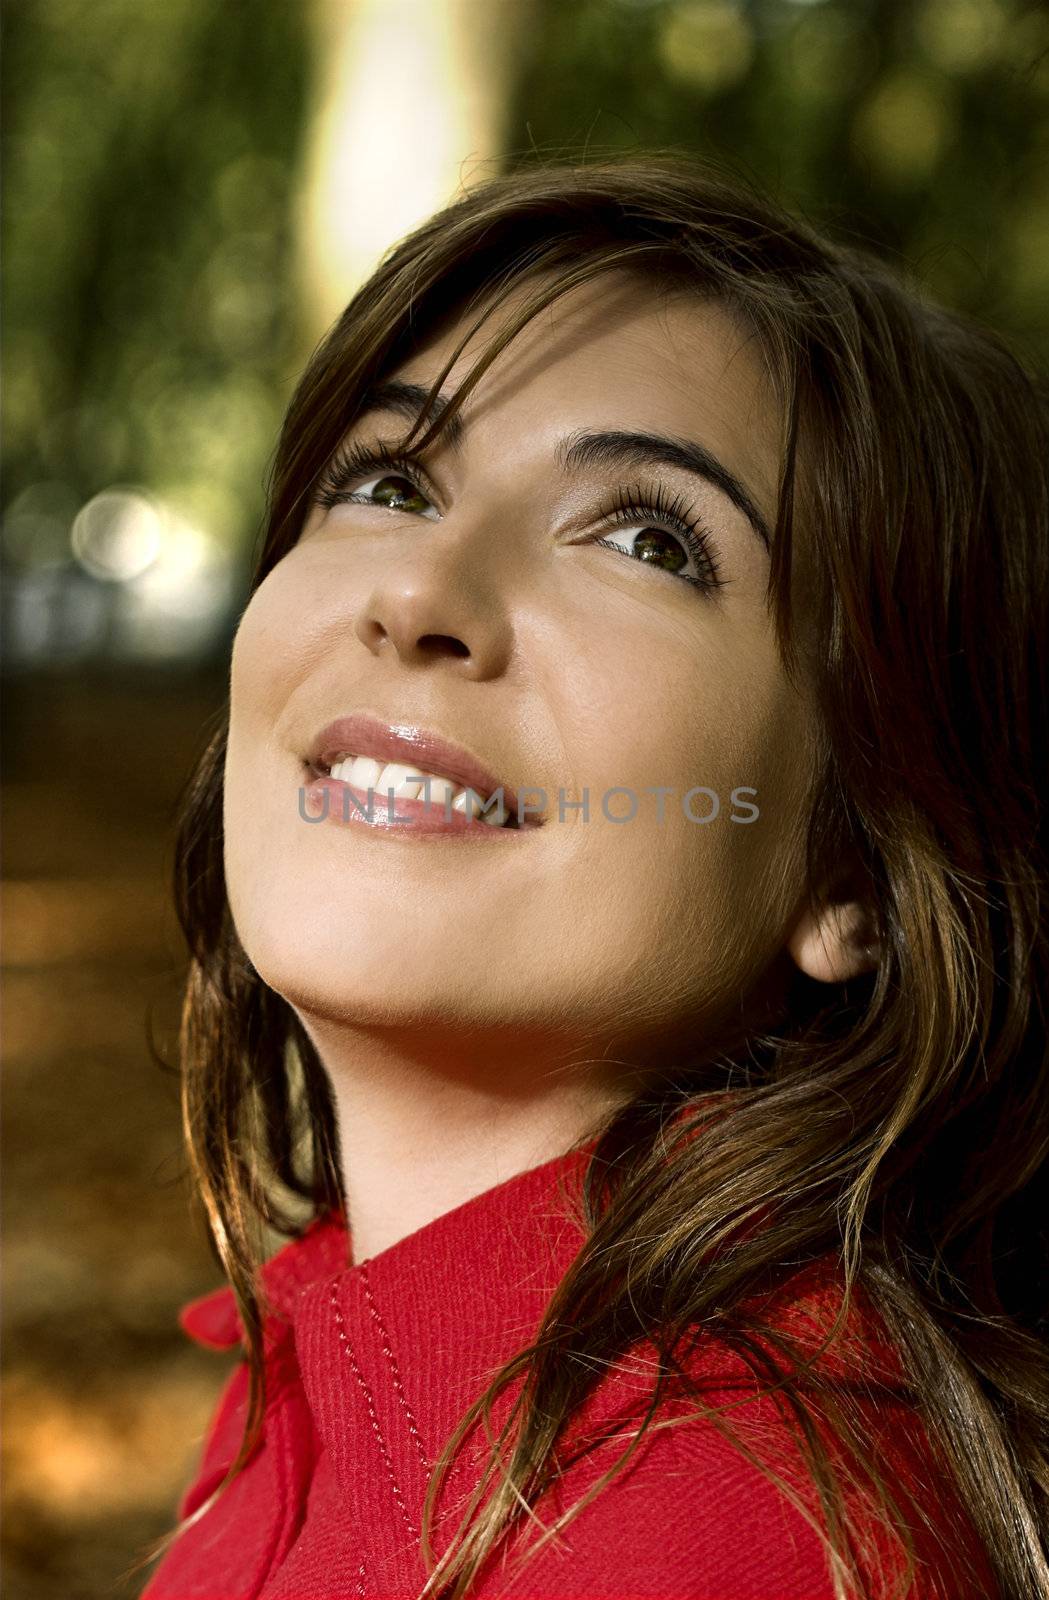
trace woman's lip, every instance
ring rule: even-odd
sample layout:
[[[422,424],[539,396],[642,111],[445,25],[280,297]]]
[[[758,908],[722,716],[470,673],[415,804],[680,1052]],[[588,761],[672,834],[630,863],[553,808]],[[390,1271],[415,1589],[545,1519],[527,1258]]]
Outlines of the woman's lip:
[[[417,765],[418,771],[446,777],[461,787],[473,789],[486,800],[501,788],[506,808],[519,819],[518,795],[510,785],[502,782],[470,751],[435,732],[410,723],[390,723],[368,713],[354,713],[329,722],[314,738],[304,759],[315,769],[329,768],[340,753],[349,752],[356,756],[365,756],[388,763],[395,761]],[[530,814],[521,822],[522,827],[539,825],[541,818]]]
[[[496,826],[455,811],[447,812],[443,802],[431,801],[428,807],[424,798],[416,799],[394,796],[393,816],[400,820],[391,823],[388,793],[371,790],[371,815],[368,814],[369,793],[307,765],[304,788],[307,800],[316,804],[317,815],[306,819],[311,821],[326,820],[341,826],[360,826],[407,835],[431,835],[483,837],[519,835],[526,830],[520,827]],[[351,797],[356,797],[358,804],[354,805]]]

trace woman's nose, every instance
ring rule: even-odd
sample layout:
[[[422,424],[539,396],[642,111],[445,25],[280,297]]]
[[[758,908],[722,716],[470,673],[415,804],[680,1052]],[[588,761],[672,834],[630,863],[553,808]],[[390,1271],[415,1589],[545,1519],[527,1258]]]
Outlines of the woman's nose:
[[[493,574],[464,573],[463,564],[470,559],[464,549],[436,552],[432,550],[390,563],[386,573],[373,584],[359,610],[355,624],[356,635],[367,648],[377,655],[393,650],[404,664],[414,666],[445,658],[458,660],[462,674],[477,679],[491,678],[505,671],[512,653],[514,634],[507,597],[498,587]]]

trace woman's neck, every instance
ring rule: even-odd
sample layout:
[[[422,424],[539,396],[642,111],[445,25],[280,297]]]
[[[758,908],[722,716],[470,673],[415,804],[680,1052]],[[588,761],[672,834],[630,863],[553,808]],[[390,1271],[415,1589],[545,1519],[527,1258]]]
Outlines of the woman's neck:
[[[335,1101],[342,1171],[355,1264],[374,1256],[440,1216],[502,1182],[563,1153],[594,1132],[615,1108],[633,1097],[639,1086],[636,1070],[609,1058],[552,1048],[550,1039],[527,1038],[519,1029],[511,1040],[500,1037],[442,1038],[436,1029],[354,1028],[299,1011],[299,1015],[328,1072]]]

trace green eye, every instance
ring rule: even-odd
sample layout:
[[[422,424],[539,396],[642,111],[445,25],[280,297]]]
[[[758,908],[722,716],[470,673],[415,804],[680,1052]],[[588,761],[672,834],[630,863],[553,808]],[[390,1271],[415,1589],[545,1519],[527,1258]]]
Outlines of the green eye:
[[[382,505],[388,508],[422,513],[429,505],[428,500],[406,479],[397,475],[390,475],[378,479],[371,490],[371,497],[374,503]],[[368,493],[367,488],[356,491],[362,498]]]
[[[428,482],[420,469],[384,448],[370,447],[357,442],[341,450],[325,469],[315,493],[316,503],[328,509],[345,504],[384,508],[436,520],[440,517],[435,502],[419,484]]]
[[[680,498],[668,494],[660,484],[654,491],[638,485],[632,493],[622,489],[606,515],[611,515],[616,531],[593,542],[617,550],[642,563],[655,566],[705,592],[713,592],[722,582],[712,547],[712,537],[696,517],[693,508],[682,504]],[[686,570],[693,564],[695,571]]]
[[[633,554],[646,563],[661,565],[665,570],[676,573],[687,565],[688,558],[678,538],[669,532],[656,529],[648,529],[636,535],[633,541]]]

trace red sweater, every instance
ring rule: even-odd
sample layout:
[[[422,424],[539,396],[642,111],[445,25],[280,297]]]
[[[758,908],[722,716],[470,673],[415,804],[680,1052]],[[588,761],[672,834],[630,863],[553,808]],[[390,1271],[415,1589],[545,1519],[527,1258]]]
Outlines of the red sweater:
[[[143,1600],[333,1600],[340,1596],[415,1600],[427,1576],[419,1549],[420,1513],[430,1465],[460,1416],[499,1365],[532,1337],[550,1294],[584,1240],[562,1193],[576,1195],[589,1146],[504,1181],[355,1267],[342,1218],[328,1216],[265,1266],[268,1397],[263,1440],[236,1480],[198,1522],[177,1539],[144,1590]],[[695,1420],[648,1435],[625,1469],[515,1577],[496,1556],[475,1587],[478,1600],[686,1600],[832,1600],[833,1590],[820,1541],[798,1509],[708,1421]],[[915,1485],[929,1526],[914,1528],[922,1568],[907,1600],[987,1600],[996,1593],[989,1573],[936,1474],[921,1427],[902,1399],[869,1401],[871,1447],[892,1485]],[[689,1369],[704,1382],[704,1399],[734,1401],[732,1421],[753,1449],[816,1507],[793,1435],[773,1398],[758,1398],[750,1369],[726,1347],[701,1340]],[[576,1462],[539,1512],[545,1524],[574,1501],[623,1449],[644,1398],[645,1355],[640,1348],[600,1382],[578,1425],[615,1423],[619,1434]],[[246,1365],[240,1362],[228,1382],[207,1437],[199,1474],[181,1501],[183,1517],[203,1502],[234,1456],[246,1404]],[[859,1301],[846,1334],[823,1361],[845,1379],[892,1371],[894,1358],[878,1332],[869,1303]],[[232,1293],[223,1288],[184,1309],[181,1321],[192,1338],[215,1348],[233,1348],[241,1335]],[[834,1299],[833,1270],[797,1273],[783,1305],[782,1326],[813,1331]],[[475,1483],[483,1440],[475,1430],[439,1505],[450,1508]],[[889,1596],[894,1557],[881,1540],[883,1572],[873,1580],[868,1600]],[[458,1517],[437,1521],[434,1544],[441,1552]],[[494,1410],[496,1432],[506,1415],[508,1400]]]

